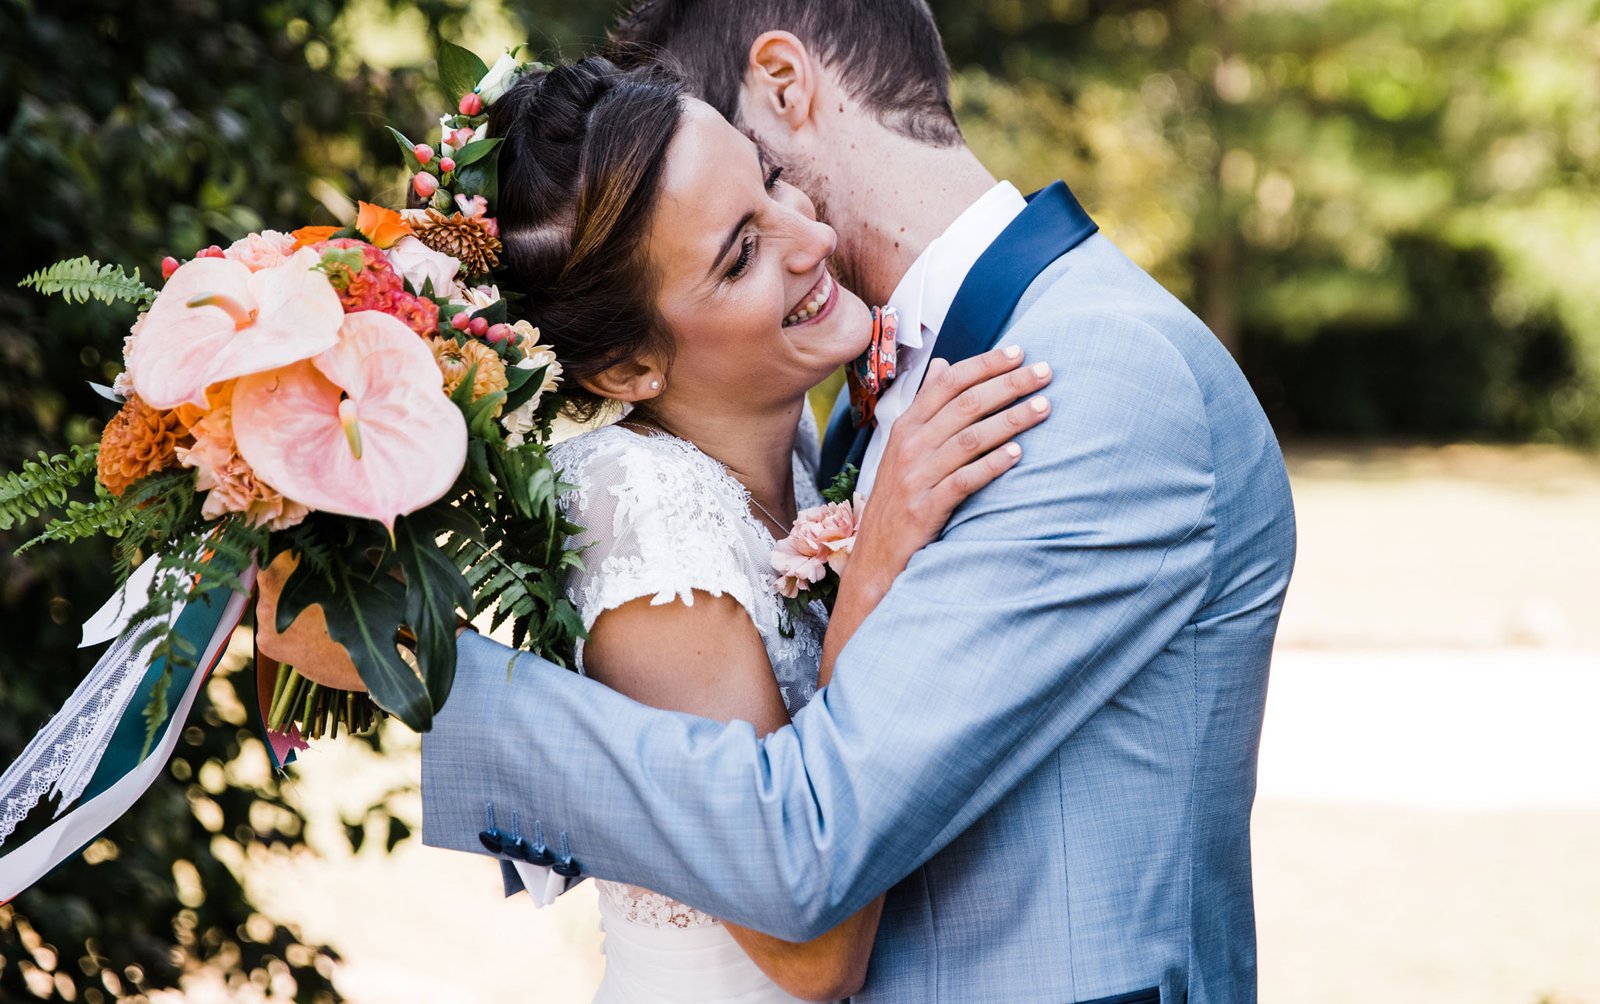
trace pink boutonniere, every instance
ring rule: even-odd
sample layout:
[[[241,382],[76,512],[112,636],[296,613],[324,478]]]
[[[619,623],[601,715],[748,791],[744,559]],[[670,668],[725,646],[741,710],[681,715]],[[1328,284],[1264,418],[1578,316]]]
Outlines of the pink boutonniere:
[[[783,598],[791,618],[819,599],[830,611],[841,577],[852,552],[861,515],[866,499],[853,492],[858,472],[852,465],[840,473],[823,493],[825,504],[800,511],[788,535],[774,546],[770,561],[778,576],[771,586]]]

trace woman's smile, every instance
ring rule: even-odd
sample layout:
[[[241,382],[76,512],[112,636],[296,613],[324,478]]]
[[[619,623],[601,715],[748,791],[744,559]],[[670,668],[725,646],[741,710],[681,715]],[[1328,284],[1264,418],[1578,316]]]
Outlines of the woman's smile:
[[[794,327],[821,320],[829,314],[836,299],[837,285],[828,271],[824,269],[821,278],[808,292],[803,300],[792,309],[782,322],[784,328]]]

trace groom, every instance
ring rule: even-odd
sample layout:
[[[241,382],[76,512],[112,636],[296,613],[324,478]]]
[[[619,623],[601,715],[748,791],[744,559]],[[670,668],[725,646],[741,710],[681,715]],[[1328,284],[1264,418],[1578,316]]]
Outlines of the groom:
[[[559,872],[644,884],[717,916],[794,940],[813,938],[890,890],[861,1002],[1250,1002],[1256,998],[1249,828],[1268,663],[1296,542],[1288,482],[1274,435],[1236,364],[1200,321],[1100,236],[1059,182],[1030,200],[990,176],[963,142],[948,100],[948,68],[936,28],[923,0],[652,0],[622,21],[618,37],[671,55],[706,99],[757,138],[840,232],[837,267],[868,303],[893,303],[902,316],[901,376],[878,406],[876,430],[830,433],[832,455],[859,458],[867,487],[887,437],[933,357],[958,358],[1003,342],[1053,366],[1052,419],[1024,436],[1021,464],[961,506],[942,537],[919,553],[838,659],[832,684],[787,727],[762,740],[751,730],[643,707],[597,684],[523,656],[507,682],[508,649],[467,631],[454,692],[424,743],[424,841],[481,853],[515,813],[565,854]]]

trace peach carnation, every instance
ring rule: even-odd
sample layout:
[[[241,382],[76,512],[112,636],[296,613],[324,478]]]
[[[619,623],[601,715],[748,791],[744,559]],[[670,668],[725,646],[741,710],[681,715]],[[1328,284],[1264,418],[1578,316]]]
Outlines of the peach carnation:
[[[802,590],[821,581],[829,568],[842,575],[854,543],[862,498],[853,502],[829,503],[801,511],[790,534],[776,545],[769,560],[779,575],[773,586],[775,591],[788,598],[796,598]]]
[[[447,396],[453,393],[465,378],[469,370],[476,364],[472,390],[472,400],[476,401],[490,394],[508,389],[508,381],[504,363],[496,352],[486,344],[475,340],[467,340],[462,345],[451,339],[433,338],[430,344],[443,378],[443,390]],[[501,409],[497,407],[494,415],[498,417]]]
[[[151,474],[175,465],[179,443],[188,431],[175,412],[153,409],[137,396],[129,397],[119,412],[105,427],[97,459],[99,479],[112,494],[120,496],[135,482]]]
[[[232,400],[234,385],[231,381],[211,393],[218,404],[192,428],[193,446],[177,450],[178,461],[197,470],[196,487],[207,492],[201,513],[208,519],[217,519],[231,512],[243,513],[252,524],[282,531],[299,523],[311,512],[309,508],[288,498],[257,478],[252,467],[239,453],[233,429]]]
[[[294,236],[271,230],[252,233],[229,246],[224,253],[225,257],[243,264],[253,273],[285,264],[292,256],[297,246]]]

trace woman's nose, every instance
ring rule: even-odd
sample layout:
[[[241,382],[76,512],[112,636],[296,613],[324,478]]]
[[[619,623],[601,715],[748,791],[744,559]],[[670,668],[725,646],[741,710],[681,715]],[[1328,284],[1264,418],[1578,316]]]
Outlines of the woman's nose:
[[[837,245],[837,234],[831,226],[797,212],[791,215],[791,250],[787,256],[789,268],[796,273],[805,273],[813,271],[819,263],[833,254]]]

